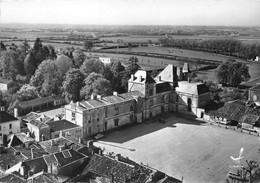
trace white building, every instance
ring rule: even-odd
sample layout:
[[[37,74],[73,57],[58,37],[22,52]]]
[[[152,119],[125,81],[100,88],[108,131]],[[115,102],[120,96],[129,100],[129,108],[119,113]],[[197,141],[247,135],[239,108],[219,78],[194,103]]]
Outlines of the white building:
[[[99,59],[102,63],[106,64],[110,64],[111,63],[111,59],[107,57],[99,57]]]
[[[258,62],[259,62],[260,58],[259,60],[259,56],[256,56],[256,57],[255,61]]]
[[[0,140],[2,140],[3,136],[6,135],[14,133],[19,133],[20,131],[20,123],[19,119],[18,119],[10,114],[4,111],[0,111]]]

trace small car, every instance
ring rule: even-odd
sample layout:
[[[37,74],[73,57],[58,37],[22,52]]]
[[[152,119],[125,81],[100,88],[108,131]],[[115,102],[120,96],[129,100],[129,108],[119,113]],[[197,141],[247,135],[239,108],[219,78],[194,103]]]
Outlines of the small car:
[[[103,134],[97,134],[97,135],[93,137],[97,140],[105,137],[104,136]]]

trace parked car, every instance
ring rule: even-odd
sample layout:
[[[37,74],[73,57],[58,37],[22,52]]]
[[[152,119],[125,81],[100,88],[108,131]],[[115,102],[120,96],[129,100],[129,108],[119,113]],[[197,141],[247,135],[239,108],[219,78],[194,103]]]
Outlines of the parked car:
[[[105,135],[101,134],[97,134],[97,135],[93,137],[97,140],[104,138]]]

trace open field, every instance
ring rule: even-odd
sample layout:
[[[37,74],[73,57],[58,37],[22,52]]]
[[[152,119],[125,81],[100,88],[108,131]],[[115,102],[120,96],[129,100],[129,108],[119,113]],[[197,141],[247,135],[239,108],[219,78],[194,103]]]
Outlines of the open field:
[[[250,44],[260,44],[260,35],[254,36],[241,36],[235,37],[225,36],[221,36],[203,35],[169,35],[174,39],[195,39],[199,40],[218,39],[234,39],[239,40],[245,43]],[[165,38],[165,36],[163,35],[154,36],[144,35],[131,35],[127,36],[123,36],[107,37],[102,37],[101,40],[106,40],[115,42],[119,39],[121,39],[126,43],[131,43],[138,42],[147,43],[149,39],[150,40],[155,43],[158,42],[158,39]]]
[[[175,116],[172,116],[166,119],[166,124],[156,123],[146,123],[118,131],[109,134],[103,139],[95,143],[96,146],[105,147],[106,152],[107,151],[119,153],[136,161],[163,171],[170,175],[180,178],[183,176],[185,183],[203,183],[224,182],[229,171],[229,165],[232,165],[230,156],[237,156],[241,147],[244,147],[244,159],[240,162],[246,166],[245,160],[255,160],[260,162],[259,150],[260,144],[257,136],[255,136],[206,124],[196,121],[186,119]]]
[[[154,53],[171,55],[178,56],[195,58],[199,58],[211,60],[221,61],[221,62],[226,60],[230,57],[206,52],[191,50],[183,49],[167,47],[134,47],[132,48],[127,48],[111,49],[105,50],[108,51],[118,51],[135,52],[139,52]]]

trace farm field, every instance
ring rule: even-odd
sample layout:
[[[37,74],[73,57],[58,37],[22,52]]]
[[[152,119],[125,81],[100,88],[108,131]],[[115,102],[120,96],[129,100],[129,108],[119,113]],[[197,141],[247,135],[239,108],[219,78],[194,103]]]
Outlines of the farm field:
[[[224,182],[229,171],[229,166],[233,164],[229,156],[238,156],[239,151],[243,146],[244,148],[243,158],[241,162],[244,166],[246,164],[245,160],[256,160],[259,164],[260,160],[259,151],[259,140],[257,136],[249,135],[248,134],[202,123],[197,121],[186,119],[173,115],[166,119],[166,124],[156,123],[144,123],[108,134],[105,138],[95,143],[96,146],[104,147],[107,152],[115,152],[141,163],[163,171],[170,175],[180,179],[183,177],[185,183],[220,183]]]
[[[236,37],[222,36],[204,35],[169,35],[174,39],[195,39],[199,40],[218,39],[234,39],[239,40],[245,43],[250,44],[260,44],[260,36],[254,36],[256,37],[250,36],[242,36]],[[149,39],[150,40],[155,43],[158,42],[158,39],[165,38],[165,36],[163,35],[154,36],[136,35],[132,35],[128,36],[124,36],[108,37],[101,37],[101,40],[106,40],[115,42],[119,39],[122,39],[124,42],[129,43],[138,42],[147,43]]]
[[[117,51],[136,52],[141,52],[152,53],[165,54],[178,56],[195,58],[199,58],[211,60],[221,61],[221,62],[226,60],[230,57],[221,55],[206,52],[191,50],[181,49],[177,48],[165,47],[134,47],[132,48],[127,48],[109,49],[105,51]]]

